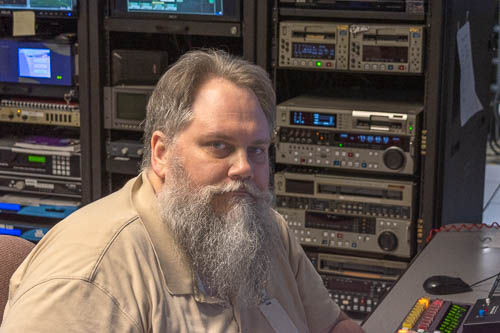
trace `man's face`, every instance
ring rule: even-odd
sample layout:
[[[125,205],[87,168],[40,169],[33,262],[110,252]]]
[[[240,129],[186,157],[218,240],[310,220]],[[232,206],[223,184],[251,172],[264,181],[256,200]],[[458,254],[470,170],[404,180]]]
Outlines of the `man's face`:
[[[202,84],[194,100],[193,109],[193,118],[190,124],[183,130],[179,134],[173,148],[176,156],[181,160],[188,178],[195,187],[228,183],[232,180],[239,179],[256,186],[261,191],[267,190],[269,177],[269,171],[268,150],[270,142],[270,131],[268,123],[263,111],[254,93],[247,89],[239,87],[224,79],[218,78],[213,78]],[[164,180],[168,182],[169,177],[168,172]]]
[[[270,254],[279,234],[274,223],[270,205],[272,196],[268,189],[269,167],[268,163],[269,127],[264,114],[254,94],[249,90],[240,88],[223,79],[212,79],[202,85],[194,100],[192,121],[177,137],[175,141],[166,146],[154,139],[159,148],[153,151],[163,152],[158,163],[152,164],[156,173],[163,176],[163,184],[158,191],[158,205],[164,222],[170,227],[176,241],[188,256],[193,269],[198,275],[209,295],[228,302],[237,297],[241,303],[257,304],[260,299],[260,292],[266,285],[270,272]]]

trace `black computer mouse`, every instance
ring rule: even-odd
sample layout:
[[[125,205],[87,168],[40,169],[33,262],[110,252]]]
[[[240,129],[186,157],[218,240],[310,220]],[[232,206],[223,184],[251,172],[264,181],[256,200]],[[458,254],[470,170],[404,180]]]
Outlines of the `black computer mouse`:
[[[433,295],[443,295],[461,293],[465,292],[472,291],[471,287],[461,279],[457,277],[453,277],[442,275],[435,275],[427,278],[423,284],[423,287],[426,292]]]

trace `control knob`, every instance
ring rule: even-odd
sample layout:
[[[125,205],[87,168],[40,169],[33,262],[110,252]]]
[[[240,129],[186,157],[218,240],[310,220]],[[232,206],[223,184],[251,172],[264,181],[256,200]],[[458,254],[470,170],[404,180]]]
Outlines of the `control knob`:
[[[128,147],[124,147],[121,149],[121,153],[124,155],[127,155],[128,153],[128,149],[129,151]]]
[[[18,180],[20,181],[16,181],[13,185],[14,188],[20,191],[24,189],[25,187],[25,182],[22,180]]]
[[[392,170],[398,170],[403,168],[405,163],[405,158],[404,153],[400,148],[396,147],[390,147],[384,152],[383,159],[384,163],[386,167]]]
[[[137,156],[142,156],[143,154],[144,149],[142,148],[138,149],[136,152]]]
[[[393,232],[389,231],[384,231],[379,235],[378,239],[378,243],[380,247],[381,248],[385,251],[393,251],[397,248],[398,244],[398,240],[396,236]]]

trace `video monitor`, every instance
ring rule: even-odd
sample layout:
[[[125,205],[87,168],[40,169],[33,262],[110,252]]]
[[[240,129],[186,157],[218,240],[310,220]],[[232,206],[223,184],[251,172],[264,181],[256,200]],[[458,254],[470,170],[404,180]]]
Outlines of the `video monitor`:
[[[73,48],[71,44],[64,44],[51,41],[25,41],[6,39],[0,39],[0,82],[5,83],[12,83],[42,85],[67,86],[73,86],[74,70],[74,63]]]
[[[37,16],[56,18],[71,18],[77,16],[77,0],[0,0],[0,15],[11,15],[13,11],[26,10],[34,11]]]
[[[213,21],[240,21],[240,4],[241,0],[113,0],[112,15],[117,16],[135,17],[139,18],[164,17],[171,19],[198,20]]]

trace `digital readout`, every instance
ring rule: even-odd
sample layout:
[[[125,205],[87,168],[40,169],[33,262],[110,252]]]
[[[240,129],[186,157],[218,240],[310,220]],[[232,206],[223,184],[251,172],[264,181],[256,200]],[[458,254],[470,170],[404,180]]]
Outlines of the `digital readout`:
[[[373,62],[396,63],[408,63],[408,47],[382,46],[364,45],[362,55],[363,53],[363,62]]]
[[[336,140],[343,143],[353,143],[372,144],[376,144],[386,146],[397,146],[402,147],[403,143],[401,138],[396,136],[391,136],[369,135],[363,135],[343,133],[338,133],[340,134],[336,134]]]
[[[294,42],[292,45],[292,57],[295,58],[318,59],[335,60],[335,44],[330,44],[308,43],[301,43]]]
[[[310,181],[297,180],[291,179],[286,179],[285,188],[286,186],[286,192],[291,193],[310,194],[314,194],[314,182]]]
[[[291,111],[290,123],[291,125],[314,126],[327,127],[332,128],[336,128],[336,114],[331,114],[312,112],[295,111]]]
[[[29,155],[28,156],[28,162],[44,164],[46,163],[46,158],[45,156]]]
[[[403,200],[403,195],[402,191],[391,190],[371,188],[358,187],[350,186],[342,186],[326,184],[318,184],[318,193],[334,194],[365,197],[379,198],[383,198],[395,200]]]
[[[332,271],[345,271],[356,272],[365,274],[369,274],[390,275],[401,274],[403,271],[388,268],[381,266],[372,265],[366,264],[360,264],[345,262],[341,262],[333,260],[320,260],[320,269],[326,269]]]
[[[305,228],[311,228],[350,232],[364,233],[369,234],[375,234],[375,228],[373,226],[375,222],[375,218],[368,218],[349,216],[319,213],[306,211],[305,221]]]
[[[371,290],[371,286],[369,282],[365,282],[357,281],[353,279],[341,279],[337,278],[335,279],[327,279],[327,288],[333,290],[338,290],[355,292],[364,293],[369,293]]]

